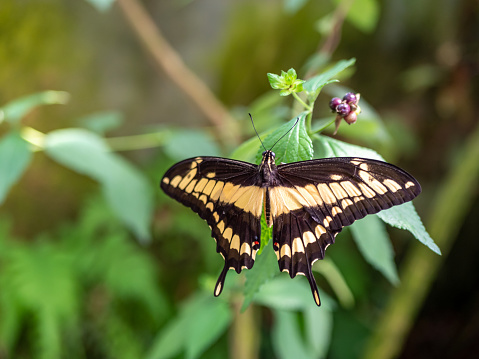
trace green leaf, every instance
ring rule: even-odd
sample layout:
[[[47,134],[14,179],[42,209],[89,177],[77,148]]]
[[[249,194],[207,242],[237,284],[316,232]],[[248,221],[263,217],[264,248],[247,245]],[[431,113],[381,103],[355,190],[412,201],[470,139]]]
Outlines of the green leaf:
[[[269,73],[267,75],[270,84],[273,89],[281,89],[280,96],[286,96],[294,92],[299,92],[303,91],[303,86],[304,80],[297,79],[297,75],[295,70],[292,68],[287,72],[281,71],[281,76],[275,74]]]
[[[366,217],[354,223],[350,227],[355,241],[359,249],[366,261],[379,271],[393,284],[397,285],[399,281],[397,270],[394,260],[394,252],[390,240],[383,223],[377,216],[366,216]]]
[[[317,307],[313,299],[309,285],[304,277],[299,277],[292,279],[286,273],[282,273],[272,280],[270,280],[262,286],[258,292],[254,297],[254,302],[268,307],[280,310],[301,310],[310,306]],[[278,272],[277,261],[275,262],[275,271]]]
[[[321,90],[326,84],[337,81],[338,80],[331,80],[332,78],[345,69],[351,66],[356,62],[355,58],[348,60],[342,60],[338,62],[334,65],[328,70],[324,72],[319,75],[313,77],[306,81],[303,85],[304,90],[308,92],[313,101],[315,100]]]
[[[226,330],[232,319],[231,311],[227,303],[208,294],[197,294],[186,302],[181,309],[180,313],[161,331],[154,343],[152,348],[146,356],[147,359],[160,359],[169,358],[178,354],[185,348],[187,358],[197,358]]]
[[[57,104],[64,104],[69,100],[69,95],[67,92],[59,91],[46,91],[22,97],[8,103],[2,108],[3,114],[6,121],[12,124],[17,124],[29,112],[40,105]]]
[[[220,150],[218,146],[211,135],[203,131],[197,130],[174,130],[169,139],[165,145],[164,149],[168,156],[174,159],[182,160],[190,157],[201,156],[217,156],[220,154]]]
[[[303,314],[305,323],[305,333],[307,342],[314,352],[314,358],[326,358],[332,337],[333,325],[333,315],[332,308],[328,305],[322,305],[320,309],[315,306],[311,306],[303,310]],[[328,301],[324,302],[328,304]]]
[[[378,215],[383,221],[395,227],[407,230],[413,234],[419,241],[431,249],[431,250],[440,255],[441,253],[440,249],[435,243],[426,230],[423,224],[412,203],[408,202],[399,206],[393,207],[387,210],[379,212]]]
[[[217,340],[226,330],[232,319],[231,310],[226,302],[210,297],[204,301],[202,306],[193,313],[190,318],[187,335],[186,350],[186,359],[192,359],[199,358],[203,352]]]
[[[378,160],[385,161],[377,152],[371,149],[351,144],[338,140],[332,138],[327,136],[317,134],[312,138],[316,141],[314,142],[316,155],[318,158],[341,157],[357,157],[374,159]]]
[[[302,331],[299,326],[298,316],[294,312],[283,310],[277,310],[274,311],[275,322],[272,331],[272,341],[276,356],[281,359],[300,358],[305,359],[316,358],[315,354],[311,348],[306,345],[305,341],[301,336]]]
[[[186,335],[189,323],[191,319],[185,316],[179,315],[170,321],[159,333],[153,342],[152,346],[145,356],[146,359],[163,359],[170,358],[179,354],[185,346],[186,340]]]
[[[46,135],[45,144],[46,153],[52,158],[61,164],[77,172],[88,176],[101,183],[104,195],[111,207],[118,217],[142,240],[148,239],[150,235],[149,229],[153,207],[152,199],[153,193],[149,183],[141,173],[121,157],[111,152],[102,138],[91,132],[81,129],[65,129],[52,132]]]
[[[103,112],[96,113],[80,118],[78,121],[82,126],[92,131],[101,135],[107,132],[117,128],[124,122],[124,117],[122,113],[117,111],[109,111]]]
[[[423,224],[412,203],[408,202],[398,206],[379,212],[378,215],[383,221],[395,227],[408,230],[422,243],[429,247],[433,251],[440,254],[440,250],[426,231]],[[385,161],[378,153],[370,149],[350,144],[321,135],[314,135],[315,143],[318,157],[357,157],[368,158]]]
[[[95,7],[98,11],[103,12],[104,12],[110,9],[115,1],[116,0],[85,0]]]
[[[3,203],[9,190],[20,178],[31,161],[31,152],[28,143],[22,139],[18,132],[11,132],[0,140],[0,204]]]
[[[371,33],[376,27],[379,18],[380,12],[379,5],[377,0],[356,0],[352,2],[352,3],[347,15],[346,19],[360,30],[367,33]],[[340,3],[340,0],[335,0],[339,3]]]
[[[306,112],[302,112],[299,116],[282,125],[273,132],[263,141],[266,149],[270,149],[274,146],[273,150],[276,155],[276,163],[288,163],[297,161],[308,160],[312,158],[313,152],[312,142],[306,131],[305,122]],[[257,154],[257,163],[261,162],[262,154],[262,148],[260,148]],[[296,122],[299,117],[298,122],[294,128],[292,128]]]
[[[273,249],[271,241],[269,241],[265,246],[260,254],[256,256],[255,264],[253,268],[245,272],[244,296],[245,298],[241,310],[245,310],[249,305],[262,286],[272,278],[278,274],[278,268],[277,259]]]
[[[232,152],[229,158],[245,161],[253,163],[253,162],[257,161],[257,156],[258,152],[263,148],[258,138],[256,136],[244,142]],[[267,132],[259,135],[262,141],[263,141],[265,137],[269,135],[273,131],[271,130]],[[259,164],[259,162],[256,163]]]

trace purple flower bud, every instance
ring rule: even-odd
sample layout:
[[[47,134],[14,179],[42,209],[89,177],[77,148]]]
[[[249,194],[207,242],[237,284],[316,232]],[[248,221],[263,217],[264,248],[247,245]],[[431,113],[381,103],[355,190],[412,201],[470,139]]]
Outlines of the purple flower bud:
[[[337,106],[341,104],[342,100],[340,98],[336,97],[332,98],[329,104],[330,107],[333,112],[337,112],[336,111]]]
[[[358,101],[356,94],[352,93],[354,92],[348,92],[350,93],[345,93],[347,94],[343,97],[343,101],[344,101],[348,104],[356,104]]]
[[[336,108],[336,112],[343,117],[349,114],[351,110],[349,105],[345,103],[340,103]]]
[[[344,117],[345,120],[349,125],[354,124],[357,120],[357,113],[354,111],[353,111],[348,114],[348,115]]]

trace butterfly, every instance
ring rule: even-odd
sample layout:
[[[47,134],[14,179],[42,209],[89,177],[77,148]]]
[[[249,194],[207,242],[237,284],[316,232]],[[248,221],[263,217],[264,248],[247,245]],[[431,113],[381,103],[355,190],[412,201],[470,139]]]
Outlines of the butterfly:
[[[316,282],[312,272],[313,262],[324,258],[326,248],[335,241],[335,237],[345,227],[366,216],[412,200],[421,192],[420,183],[407,172],[392,164],[372,159],[349,157],[325,158],[277,165],[272,149],[263,151],[260,165],[219,157],[196,157],[184,160],[172,166],[163,176],[160,186],[166,194],[190,208],[208,223],[216,243],[216,251],[223,256],[225,263],[214,289],[214,295],[219,296],[223,289],[227,271],[232,269],[239,273],[244,269],[252,269],[256,254],[261,245],[261,217],[263,212],[268,226],[272,228],[272,239],[280,270],[289,273],[291,279],[300,274],[308,279],[315,303],[320,307],[321,303]]]

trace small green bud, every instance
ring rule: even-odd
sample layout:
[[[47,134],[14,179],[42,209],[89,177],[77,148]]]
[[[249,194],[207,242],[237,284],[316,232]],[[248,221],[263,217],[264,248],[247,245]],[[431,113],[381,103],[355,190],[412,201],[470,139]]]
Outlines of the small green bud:
[[[281,75],[278,75],[270,73],[267,74],[270,84],[273,89],[280,89],[280,96],[286,96],[294,92],[303,92],[303,83],[306,81],[299,79],[297,79],[297,75],[295,70],[292,68],[287,72],[281,71]]]

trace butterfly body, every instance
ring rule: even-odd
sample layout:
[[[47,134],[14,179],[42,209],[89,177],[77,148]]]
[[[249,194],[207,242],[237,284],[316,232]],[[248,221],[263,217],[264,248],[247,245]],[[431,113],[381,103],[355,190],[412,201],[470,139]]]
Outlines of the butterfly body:
[[[312,272],[312,264],[319,259],[323,259],[326,248],[333,243],[337,234],[345,227],[366,216],[411,200],[421,192],[420,184],[408,173],[389,163],[368,159],[348,157],[319,159],[276,165],[273,151],[265,151],[260,165],[217,157],[196,157],[179,162],[168,170],[161,181],[161,187],[168,195],[191,208],[207,221],[217,245],[217,250],[225,260],[225,264],[217,282],[214,293],[217,297],[222,291],[227,271],[232,268],[239,274],[243,268],[252,268],[261,239],[261,217],[263,210],[268,227],[273,227],[272,239],[280,270],[288,272],[291,278],[299,274],[306,276],[310,284],[315,303],[320,306],[319,292]]]

